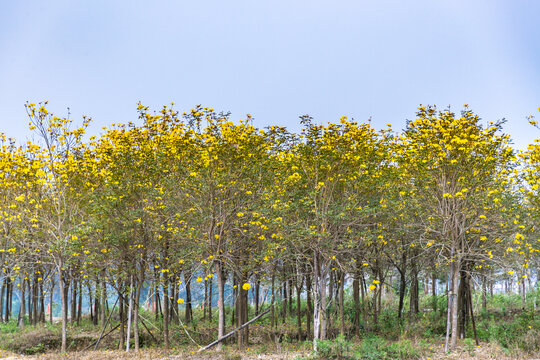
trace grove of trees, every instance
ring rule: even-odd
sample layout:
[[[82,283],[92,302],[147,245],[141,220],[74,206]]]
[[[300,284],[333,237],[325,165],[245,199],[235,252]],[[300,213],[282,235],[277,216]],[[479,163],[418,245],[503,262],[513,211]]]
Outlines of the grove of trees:
[[[401,319],[408,313],[411,322],[420,311],[419,298],[422,283],[436,298],[443,286],[447,301],[446,349],[452,350],[474,322],[472,291],[482,292],[483,304],[496,283],[516,284],[524,304],[529,293],[538,293],[540,238],[540,141],[520,152],[513,148],[509,136],[503,133],[503,122],[484,122],[466,106],[459,114],[422,105],[403,131],[373,129],[370,123],[358,123],[343,117],[336,123],[318,124],[309,116],[301,116],[301,132],[295,133],[277,125],[259,130],[250,115],[235,124],[228,115],[200,105],[182,114],[171,105],[154,112],[138,103],[139,123],[113,124],[97,137],[86,135],[92,121],[85,117],[80,123],[48,112],[46,103],[26,105],[34,140],[22,145],[2,134],[0,156],[0,258],[1,262],[0,319],[6,321],[16,316],[21,327],[53,321],[53,304],[59,293],[62,325],[62,351],[66,351],[68,331],[88,313],[95,325],[107,326],[112,311],[118,314],[120,348],[140,350],[140,336],[146,326],[140,315],[146,297],[162,327],[158,341],[169,348],[171,323],[191,324],[194,305],[201,303],[205,319],[217,318],[217,339],[269,307],[272,327],[276,327],[279,317],[295,316],[298,340],[312,339],[316,351],[318,342],[338,334],[358,335],[362,329],[377,331],[384,293],[393,292],[400,298],[395,315]],[[235,336],[240,349],[249,343],[249,327],[245,327]],[[351,317],[344,308],[346,293],[351,295],[354,306]],[[204,298],[194,298],[193,287],[204,288]],[[19,314],[13,314],[12,305],[19,298]],[[410,310],[403,309],[408,293]],[[233,321],[226,319],[232,308]]]

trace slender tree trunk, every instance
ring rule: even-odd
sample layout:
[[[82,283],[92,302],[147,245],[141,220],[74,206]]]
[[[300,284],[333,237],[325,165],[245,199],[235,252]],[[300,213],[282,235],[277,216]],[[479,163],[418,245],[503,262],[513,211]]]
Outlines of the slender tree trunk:
[[[210,277],[209,280],[209,284],[208,303],[208,317],[211,324],[212,321],[212,315],[213,317],[212,310],[212,301],[213,283],[213,277]]]
[[[161,309],[160,299],[159,292],[160,272],[154,271],[155,276],[154,291],[154,298],[155,316],[155,320],[158,321],[160,315]]]
[[[289,303],[289,312],[290,316],[293,316],[293,292],[292,279],[289,279],[287,282],[288,295]]]
[[[185,321],[187,324],[191,323],[192,319],[192,307],[191,286],[191,279],[192,275],[190,271],[185,270],[184,273],[185,290],[186,294],[185,309]]]
[[[301,297],[302,283],[298,284],[298,282],[296,288],[296,292],[297,312],[297,336],[299,343],[302,339],[302,324],[301,317],[302,319],[301,312]]]
[[[321,315],[321,332],[320,334],[321,340],[326,340],[327,336],[327,290],[326,279],[327,275],[324,263],[321,259],[320,266],[320,303],[321,311],[320,309]]]
[[[358,275],[357,271],[354,275],[352,292],[353,292],[354,314],[354,332],[356,337],[359,337],[360,323],[360,305],[359,282]]]
[[[402,319],[403,312],[404,302],[406,287],[406,277],[407,259],[407,255],[405,250],[402,255],[401,263],[399,268],[398,269],[400,276],[399,300],[398,311],[398,318]]]
[[[306,300],[307,304],[306,317],[306,338],[310,338],[311,336],[311,327],[313,310],[312,295],[311,297],[312,291],[312,287],[311,276],[308,274],[306,274]]]
[[[345,274],[341,273],[340,279],[338,284],[339,286],[339,302],[340,328],[340,332],[342,336],[345,336],[345,329],[344,308],[344,290]]]
[[[130,347],[131,327],[132,322],[133,306],[133,276],[131,276],[130,279],[130,285],[128,294],[129,294],[128,318],[127,322],[126,341],[126,352],[129,352]]]
[[[259,309],[260,293],[260,281],[258,277],[258,275],[256,275],[255,280],[255,295],[254,293],[255,300],[255,315],[256,317],[259,313]]]
[[[139,316],[140,300],[141,290],[143,283],[143,279],[137,279],[135,294],[133,314],[133,319],[134,341],[134,351],[138,352],[140,347],[139,328]]]
[[[419,292],[418,273],[416,260],[412,262],[411,278],[410,301],[410,314],[411,318],[415,318],[419,311]]]
[[[49,321],[51,325],[53,322],[53,305],[54,307],[53,299],[55,283],[53,277],[52,273],[51,276],[51,286],[49,296]]]
[[[286,280],[282,282],[282,314],[284,321],[286,320],[287,316],[287,303],[288,299],[287,294],[287,282]]]
[[[319,351],[318,350],[318,341],[321,340],[320,332],[321,326],[321,309],[320,302],[321,296],[320,285],[320,281],[319,256],[315,250],[314,255],[314,272],[313,276],[314,288],[314,324],[313,347],[315,352]]]
[[[18,320],[18,326],[22,329],[24,329],[25,325],[25,311],[26,313],[25,304],[25,294],[26,280],[23,279],[20,288],[20,294],[21,298],[20,305]]]
[[[207,315],[208,299],[208,282],[206,278],[204,281],[204,291],[203,310],[203,320],[205,320]]]
[[[458,304],[459,300],[458,296],[459,286],[459,276],[461,265],[459,256],[455,261],[456,263],[453,270],[453,284],[452,292],[455,299],[452,303],[453,304],[452,309],[452,326],[451,349],[453,350],[456,348],[458,336],[459,336],[458,331]]]
[[[75,270],[73,267],[70,272],[70,287],[71,289],[70,294],[71,292],[70,301],[70,324],[73,325],[75,321],[76,317],[76,308],[77,284],[73,274]]]
[[[100,322],[103,326],[104,325],[106,320],[106,309],[107,297],[105,275],[105,271],[102,271],[101,292],[100,294],[101,298],[101,302],[100,300],[101,305],[100,312]]]
[[[6,289],[7,277],[7,275],[2,282],[2,286],[0,290],[0,322],[3,322],[4,320],[4,315],[3,317],[4,311],[4,290]]]
[[[275,327],[276,323],[275,316],[275,275],[273,270],[271,280],[271,323],[272,335],[272,339],[275,343]]]
[[[124,309],[125,307],[123,289],[124,287],[122,282],[119,279],[118,284],[119,308],[119,316],[120,322],[119,333],[120,331],[119,340],[119,350],[120,350],[124,349],[125,329],[125,314]]]
[[[67,321],[68,323],[67,314],[67,298],[65,289],[64,278],[63,262],[61,261],[58,267],[59,283],[60,287],[61,301],[61,314],[62,318],[61,339],[61,352],[65,354],[67,347]]]
[[[93,318],[94,326],[97,326],[99,322],[98,315],[98,314],[100,310],[100,305],[99,286],[99,281],[97,280],[95,281],[94,298],[94,316]]]
[[[82,281],[83,280],[79,281],[79,289],[78,302],[77,321],[77,326],[79,326],[82,314]]]
[[[445,344],[444,351],[447,352],[449,351],[449,344],[451,329],[451,318],[453,302],[454,298],[452,294],[453,284],[453,276],[455,264],[452,260],[450,267],[446,284],[447,302],[447,320],[446,329]],[[454,253],[454,249],[452,249],[451,254],[451,259]]]
[[[169,305],[170,301],[169,300],[169,290],[168,277],[164,275],[163,284],[163,308],[164,312],[163,317],[163,329],[164,343],[164,347],[166,350],[169,349],[170,342],[169,339]]]
[[[437,280],[435,272],[432,272],[432,307],[434,312],[438,311],[437,310],[437,299],[436,286]]]
[[[225,335],[225,307],[224,288],[225,282],[222,263],[218,260],[215,265],[217,277],[218,295],[218,339]],[[217,350],[219,351],[222,349],[222,345],[220,342],[217,346]]]
[[[33,294],[34,290],[33,287],[30,282],[30,279],[23,281],[22,287],[23,286],[27,285],[27,290],[28,298],[27,296],[28,306],[27,304],[29,322],[31,325],[35,325],[34,322],[34,312],[33,314],[34,308]],[[24,299],[23,297],[23,301],[25,301]]]

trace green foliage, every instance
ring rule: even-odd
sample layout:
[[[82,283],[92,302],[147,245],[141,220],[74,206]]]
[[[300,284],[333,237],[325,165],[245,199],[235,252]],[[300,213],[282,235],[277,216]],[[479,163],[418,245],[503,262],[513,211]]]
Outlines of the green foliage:
[[[372,336],[363,340],[358,349],[354,354],[354,359],[363,360],[374,360],[397,359],[417,359],[421,357],[424,352],[424,349],[420,348],[409,339],[405,339],[395,342],[390,343],[380,337]]]
[[[475,342],[473,339],[467,338],[465,340],[464,338],[465,349],[469,354],[470,356],[474,356],[474,354],[476,347]]]
[[[540,317],[533,309],[528,311],[524,311],[515,317],[507,320],[495,319],[495,317],[484,318],[479,323],[477,331],[480,340],[490,342],[495,341],[505,348],[510,349],[517,348],[525,351],[529,353],[533,353],[540,350]]]
[[[339,360],[344,359],[351,359],[350,351],[351,347],[351,343],[345,339],[346,338],[340,335],[336,339],[332,340],[317,340],[317,349],[316,358],[321,359],[335,359]]]
[[[3,334],[12,334],[17,332],[20,330],[18,326],[17,325],[17,321],[13,319],[11,319],[8,323],[0,322],[0,333]]]

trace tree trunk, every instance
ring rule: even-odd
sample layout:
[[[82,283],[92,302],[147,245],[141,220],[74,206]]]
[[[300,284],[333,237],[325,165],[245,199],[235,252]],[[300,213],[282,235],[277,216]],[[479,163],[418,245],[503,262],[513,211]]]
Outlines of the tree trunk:
[[[312,287],[311,276],[308,274],[306,274],[306,300],[307,304],[306,315],[306,337],[310,339],[311,333],[311,327],[312,319],[311,317],[313,313],[313,306],[311,294],[312,294]]]
[[[238,296],[236,304],[237,304],[237,327],[240,327],[248,321],[248,290],[243,289],[243,284],[247,282],[247,278],[246,274],[242,274],[239,280],[239,284],[237,288],[237,296]],[[244,347],[248,345],[248,326],[239,331],[237,341],[238,339],[238,346],[241,351]]]
[[[22,329],[24,329],[25,325],[25,311],[26,313],[25,304],[25,293],[26,281],[24,278],[20,287],[20,295],[21,297],[20,306],[18,318],[18,326]]]
[[[416,261],[412,261],[411,278],[410,301],[410,314],[411,318],[415,318],[419,311],[419,292],[418,273]]]
[[[459,286],[459,275],[461,267],[461,263],[459,257],[455,261],[456,263],[453,270],[453,283],[452,294],[454,298],[452,310],[452,326],[451,349],[453,350],[456,348],[458,336],[459,336],[458,331],[458,304],[459,300],[458,296]]]
[[[191,287],[191,277],[192,275],[190,271],[185,270],[184,273],[184,278],[186,295],[185,308],[185,321],[187,324],[191,323],[192,319],[192,308]]]
[[[208,302],[208,317],[211,324],[212,321],[212,315],[213,317],[212,310],[212,301],[213,283],[213,277],[210,277],[209,279],[209,283]]]
[[[218,340],[225,335],[225,305],[224,290],[225,282],[223,270],[223,266],[221,262],[217,261],[215,265],[216,272],[217,276],[218,296]],[[221,342],[217,345],[217,349],[219,352],[222,348]]]
[[[129,293],[129,298],[128,315],[126,337],[126,352],[129,352],[130,347],[131,327],[132,322],[133,306],[133,276],[131,276],[130,279],[130,285],[128,295]]]
[[[139,327],[139,314],[140,300],[141,290],[143,283],[143,279],[137,279],[134,302],[133,317],[133,321],[134,343],[134,351],[138,352],[140,348]]]
[[[339,288],[339,302],[340,328],[340,332],[342,336],[345,336],[345,329],[344,308],[344,288],[345,274],[341,273],[340,279],[338,284]]]
[[[105,271],[102,272],[101,291],[100,295],[101,297],[101,301],[100,318],[100,322],[102,325],[105,324],[106,318],[106,309],[107,297],[106,288],[105,275]]]
[[[76,307],[77,285],[76,281],[74,277],[74,273],[75,269],[73,267],[70,272],[70,286],[71,290],[70,303],[70,324],[73,325],[75,321],[76,317]]]
[[[354,314],[354,323],[353,321],[355,336],[359,338],[360,322],[360,303],[359,284],[358,273],[354,273],[353,286],[353,292]]]
[[[400,276],[399,300],[398,311],[398,318],[401,319],[402,317],[404,304],[404,300],[406,288],[406,273],[407,259],[407,255],[405,251],[404,251],[402,255],[401,263],[399,268],[398,269]]]
[[[299,343],[302,339],[302,332],[301,311],[301,297],[302,283],[298,284],[297,282],[296,290],[296,294],[297,310],[297,336]]]
[[[59,281],[61,298],[61,314],[62,318],[61,339],[61,352],[65,354],[67,347],[67,306],[68,306],[67,302],[67,298],[65,289],[64,278],[63,262],[60,262],[57,268],[58,268]]]
[[[53,299],[55,283],[53,279],[54,279],[53,275],[51,273],[51,285],[49,297],[49,321],[51,325],[53,322]]]
[[[119,308],[119,321],[120,319],[119,330],[120,333],[119,338],[119,350],[122,350],[124,348],[125,330],[125,314],[124,309],[125,307],[123,289],[123,285],[121,281],[119,279],[118,284]]]
[[[272,340],[275,341],[275,327],[276,323],[275,318],[275,275],[273,270],[272,274],[271,283],[271,324],[272,336]]]
[[[259,313],[259,309],[260,291],[260,281],[258,277],[258,275],[256,275],[255,280],[255,292],[254,296],[255,300],[255,315],[256,317]]]
[[[2,282],[2,286],[0,290],[0,322],[3,322],[4,318],[3,316],[4,308],[4,290],[6,289],[7,277],[7,275]]]
[[[315,250],[314,253],[314,269],[313,273],[314,291],[314,327],[313,344],[313,348],[316,353],[318,349],[318,341],[321,340],[320,332],[321,324],[321,310],[320,301],[321,299],[320,282],[319,255]]]
[[[79,326],[82,314],[82,281],[83,280],[79,281],[79,290],[78,301],[77,322],[77,326]]]
[[[164,347],[166,350],[169,349],[170,342],[169,341],[169,302],[170,304],[169,297],[169,283],[168,278],[165,274],[163,281],[163,318],[163,329],[164,343]]]

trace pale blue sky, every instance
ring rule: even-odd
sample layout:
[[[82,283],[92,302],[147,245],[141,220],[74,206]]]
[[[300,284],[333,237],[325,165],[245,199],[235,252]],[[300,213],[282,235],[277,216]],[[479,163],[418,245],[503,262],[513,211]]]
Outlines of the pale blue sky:
[[[418,104],[437,104],[441,109],[449,105],[458,112],[465,102],[485,120],[509,119],[506,128],[520,149],[540,135],[527,124],[526,115],[535,114],[540,104],[540,0],[522,0],[336,1],[254,0],[140,1],[86,0],[12,1],[0,0],[0,130],[21,140],[29,136],[24,103],[49,99],[51,110],[63,116],[69,106],[75,119],[85,114],[94,118],[93,132],[99,133],[102,126],[115,122],[137,121],[136,102],[141,101],[155,109],[174,100],[181,111],[200,104],[231,112],[234,120],[251,112],[258,126],[277,124],[299,130],[298,116],[308,112],[319,122],[336,121],[342,114],[365,122],[370,116],[375,127],[382,128],[389,122],[398,130],[405,126],[405,120],[413,118]]]

